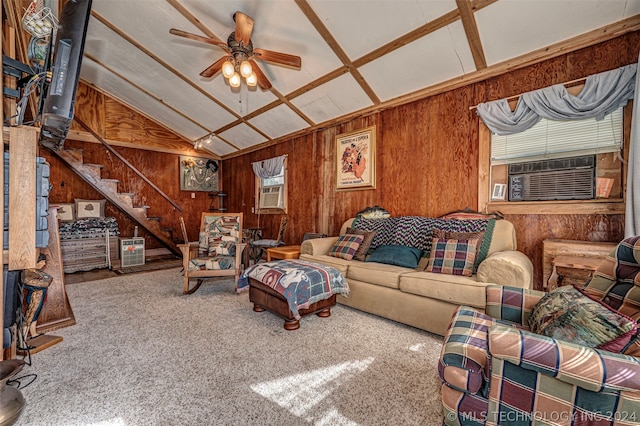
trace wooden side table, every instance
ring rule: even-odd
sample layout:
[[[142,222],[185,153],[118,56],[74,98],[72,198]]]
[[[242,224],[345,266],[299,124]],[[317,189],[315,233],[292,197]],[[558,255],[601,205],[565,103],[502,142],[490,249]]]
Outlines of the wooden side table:
[[[551,291],[561,285],[563,280],[563,275],[559,274],[557,268],[562,268],[586,271],[588,274],[587,279],[590,278],[597,269],[599,264],[601,263],[601,259],[579,256],[562,255],[555,257],[552,261],[552,272],[547,284],[547,290]]]
[[[573,258],[578,258],[578,262],[585,258],[592,259],[599,261],[607,257],[618,244],[614,242],[599,242],[572,240],[554,239],[545,239],[543,242],[543,257],[542,261],[543,271],[541,283],[543,288],[547,290],[549,279],[552,273],[553,266],[552,261],[562,256],[567,256]],[[564,269],[572,275],[576,275],[576,281],[582,282],[587,279],[592,271],[585,269],[574,269],[569,267]],[[565,284],[570,280],[570,277],[566,277]],[[563,268],[563,266],[558,265],[557,267]]]
[[[289,259],[295,259],[299,257],[300,253],[300,245],[292,245],[288,246],[285,246],[269,248],[267,250],[267,263],[273,259],[282,259],[280,260]]]

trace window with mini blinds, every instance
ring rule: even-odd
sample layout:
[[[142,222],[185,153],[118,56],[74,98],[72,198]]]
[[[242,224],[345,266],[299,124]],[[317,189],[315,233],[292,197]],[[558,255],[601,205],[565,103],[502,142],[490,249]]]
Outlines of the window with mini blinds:
[[[491,134],[490,147],[490,201],[516,201],[577,200],[592,200],[602,198],[622,199],[622,180],[623,160],[621,155],[624,144],[623,117],[623,106],[609,114],[602,120],[591,119],[568,121],[559,121],[543,119],[534,126],[520,133],[504,136]]]
[[[269,211],[275,209],[279,212],[286,209],[287,202],[286,201],[286,159],[285,164],[282,168],[282,170],[278,175],[268,178],[264,178],[256,177],[256,210],[259,210],[264,213]]]

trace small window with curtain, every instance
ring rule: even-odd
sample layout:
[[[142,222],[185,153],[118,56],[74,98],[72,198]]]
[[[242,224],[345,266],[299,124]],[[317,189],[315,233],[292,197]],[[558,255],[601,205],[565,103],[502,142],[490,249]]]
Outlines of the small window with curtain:
[[[491,173],[491,201],[500,201],[586,200],[600,198],[622,198],[622,170],[621,151],[623,147],[623,106],[599,120],[593,118],[581,120],[561,121],[542,119],[534,126],[522,132],[509,135],[491,135],[490,159]]]
[[[286,213],[287,205],[286,165],[286,157],[282,156],[260,162],[254,163],[254,172],[256,172],[256,177],[255,210],[260,213]],[[267,162],[274,160],[271,164]]]

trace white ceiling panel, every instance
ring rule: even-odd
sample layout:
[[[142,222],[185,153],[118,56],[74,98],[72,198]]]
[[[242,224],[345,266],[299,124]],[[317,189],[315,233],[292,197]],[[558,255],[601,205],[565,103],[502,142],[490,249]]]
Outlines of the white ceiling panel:
[[[219,136],[231,142],[240,149],[251,147],[251,146],[265,142],[267,140],[262,135],[258,133],[246,124],[240,124],[219,134]]]
[[[376,93],[383,100],[388,100],[467,73],[475,70],[473,58],[465,36],[464,28],[460,22],[456,22],[378,59],[361,67],[360,71]]]
[[[236,119],[235,117],[192,86],[180,79],[176,79],[172,73],[159,65],[148,56],[140,53],[137,49],[97,20],[91,20],[90,25],[90,32],[85,43],[85,54],[95,58],[106,67],[113,70],[121,76],[161,99],[209,130],[216,129]],[[122,93],[113,93],[117,97],[121,97]],[[96,82],[87,80],[100,87]],[[130,60],[135,57],[135,61]]]
[[[251,39],[254,47],[303,57],[301,70],[275,65],[262,61],[258,61],[262,70],[276,88],[282,93],[288,93],[316,79],[342,65],[338,58],[295,3],[291,0],[272,0],[264,2],[246,1],[230,1],[186,0],[182,2],[191,10],[222,39],[226,41],[228,37],[234,29],[232,15],[239,10],[253,17],[255,22]]]
[[[200,35],[205,35],[183,17],[165,1],[153,0],[134,1],[120,0],[95,0],[92,9],[111,22],[117,22],[118,27],[145,48],[177,70],[185,77],[222,102],[229,105],[237,114],[242,113],[241,107],[237,102],[237,91],[231,89],[221,74],[208,78],[199,77],[199,73],[225,54],[222,49],[205,43],[186,39],[169,33],[170,28],[177,28]],[[258,90],[254,93],[252,105],[257,109],[277,99],[271,92]],[[141,16],[153,24],[148,25],[140,25]],[[154,60],[154,67],[163,67]],[[229,20],[233,21],[230,14]]]
[[[277,138],[302,129],[308,126],[308,123],[303,119],[294,111],[287,106],[283,104],[251,119],[250,123],[259,128],[272,138]]]
[[[638,10],[638,0],[585,0],[563,1],[501,0],[475,13],[476,19],[488,66],[553,44],[590,31],[625,18],[629,10]]]
[[[221,156],[254,149],[259,144],[277,140],[349,114],[385,107],[385,103],[434,86],[445,87],[446,82],[459,79],[477,70],[466,35],[475,33],[474,20],[482,47],[480,62],[488,63],[487,76],[494,65],[580,35],[596,43],[605,39],[593,31],[605,25],[617,24],[616,33],[640,30],[640,0],[527,0],[471,1],[473,18],[465,32],[459,8],[469,0],[166,0],[93,0],[93,11],[88,30],[82,78],[192,142],[210,133],[220,134],[205,148]],[[255,59],[274,88],[265,91],[243,85],[234,90],[219,73],[211,78],[200,78],[199,73],[225,55],[225,49],[194,39],[211,33],[225,42],[236,28],[232,16],[237,10],[254,19],[250,37],[253,47],[301,57],[301,69],[297,70]],[[191,38],[169,34],[172,27],[194,34]],[[287,106],[289,101],[313,122],[308,123]],[[361,78],[376,96],[370,97],[355,78]],[[351,61],[358,65],[357,74],[346,71]],[[409,34],[419,28],[426,30],[416,39]],[[367,63],[369,53],[377,51],[379,56]],[[433,22],[448,22],[437,30]],[[235,127],[219,132],[233,123]],[[343,51],[345,64],[339,59]],[[258,110],[260,114],[249,119]]]
[[[137,110],[143,113],[148,117],[157,122],[162,123],[177,134],[182,136],[188,140],[196,140],[204,134],[202,128],[183,116],[177,113],[163,104],[157,102],[151,97],[138,89],[132,85],[110,73],[104,72],[103,68],[88,58],[84,58],[82,63],[81,72],[81,77],[89,81],[95,82],[95,85],[107,93],[113,93],[118,92],[120,95],[115,98],[120,100]]]
[[[321,86],[293,99],[292,103],[302,111],[307,116],[316,123],[320,123],[372,105],[372,103],[370,99],[350,74],[345,74],[328,82]]]
[[[454,0],[381,1],[310,0],[310,4],[319,15],[323,17],[323,22],[335,37],[350,58],[354,60],[403,35],[457,8]]]

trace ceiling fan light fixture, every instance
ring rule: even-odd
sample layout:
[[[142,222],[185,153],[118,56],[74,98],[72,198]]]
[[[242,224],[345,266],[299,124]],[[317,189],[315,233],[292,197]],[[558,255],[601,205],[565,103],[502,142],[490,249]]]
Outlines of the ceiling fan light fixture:
[[[253,87],[257,85],[257,76],[254,71],[248,77],[246,77],[246,82],[248,86]]]
[[[225,78],[231,78],[235,72],[235,68],[233,63],[228,59],[223,63],[222,68],[222,73]]]
[[[240,76],[238,73],[234,73],[229,79],[229,82],[230,86],[236,88],[240,86],[241,80]]]
[[[253,72],[253,70],[251,64],[245,59],[241,61],[240,68],[240,73],[244,78],[248,78]]]

